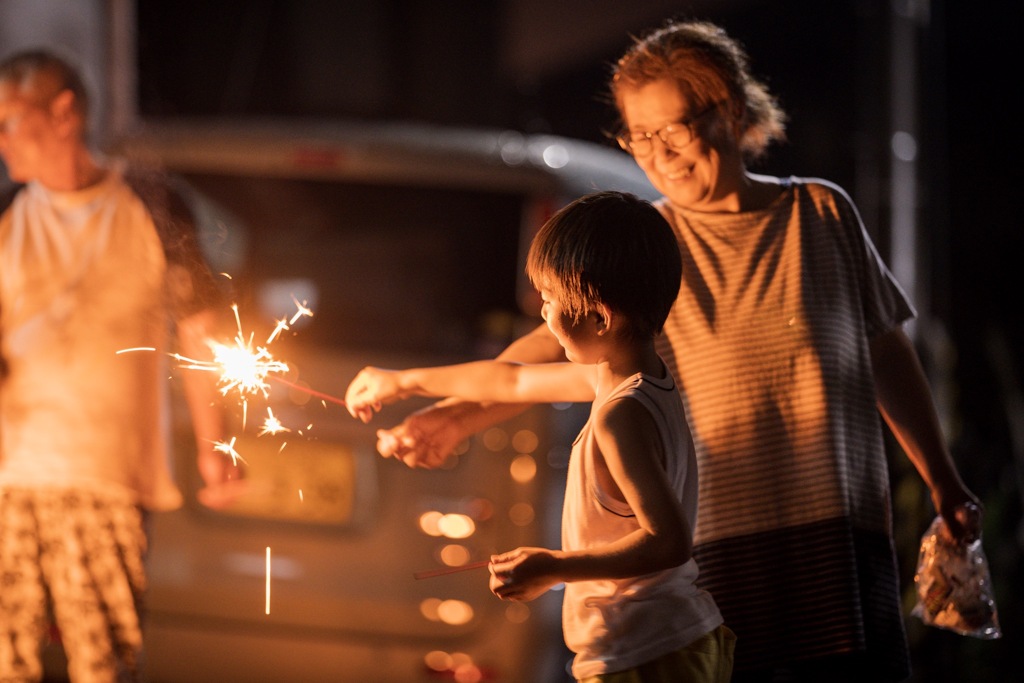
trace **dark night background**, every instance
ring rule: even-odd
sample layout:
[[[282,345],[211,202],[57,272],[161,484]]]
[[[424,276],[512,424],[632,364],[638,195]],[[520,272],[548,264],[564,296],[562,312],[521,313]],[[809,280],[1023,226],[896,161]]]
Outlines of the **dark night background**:
[[[662,0],[397,0],[328,2],[312,0],[140,0],[136,3],[138,110],[143,121],[197,117],[404,120],[557,134],[609,144],[604,132],[616,125],[612,109],[603,97],[610,65],[630,42],[628,37],[673,16],[716,20],[747,47],[755,74],[767,81],[790,117],[789,141],[772,149],[755,171],[829,178],[849,190],[884,255],[889,233],[891,28],[894,16],[911,11],[919,18],[916,75],[919,269],[924,277],[914,290],[920,316],[917,338],[960,472],[986,505],[984,540],[993,575],[1003,639],[985,642],[922,626],[913,616],[906,619],[914,653],[915,681],[1007,681],[1024,666],[1021,639],[1024,466],[1024,316],[1019,279],[1024,248],[1024,226],[1016,206],[1018,137],[1019,19],[1014,3],[980,3],[957,0],[709,0],[673,2]],[[911,587],[919,539],[934,514],[925,488],[904,457],[893,458],[896,540],[906,583]]]
[[[603,96],[610,65],[628,44],[629,36],[674,15],[716,20],[746,45],[755,73],[766,80],[790,116],[789,143],[776,147],[756,171],[826,177],[849,189],[884,253],[888,221],[890,20],[903,7],[925,12],[918,36],[919,237],[923,247],[919,345],[933,382],[961,474],[986,505],[985,547],[992,567],[1004,639],[981,642],[923,626],[911,616],[907,621],[915,658],[915,681],[1001,681],[1022,665],[1018,644],[1021,625],[1021,495],[1024,464],[1020,352],[1024,330],[1018,260],[1024,253],[1020,214],[1011,210],[1011,173],[1004,167],[1016,148],[1009,93],[1014,61],[1009,17],[978,10],[982,4],[943,0],[928,3],[837,0],[826,2],[709,1],[701,2],[415,2],[337,3],[261,0],[245,3],[183,1],[138,3],[139,106],[144,119],[202,116],[392,119],[559,134],[604,143],[616,119]],[[912,585],[918,540],[933,515],[927,492],[905,458],[893,459],[897,541],[906,583]]]

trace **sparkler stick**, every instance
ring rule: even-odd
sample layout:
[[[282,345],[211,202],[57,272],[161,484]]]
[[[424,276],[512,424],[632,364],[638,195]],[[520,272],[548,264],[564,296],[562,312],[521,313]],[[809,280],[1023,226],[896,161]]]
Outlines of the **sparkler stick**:
[[[483,560],[455,567],[447,567],[435,569],[419,571],[413,574],[414,578],[418,580],[456,573],[486,567],[490,564],[488,560]]]
[[[341,399],[312,389],[287,380],[278,376],[274,375],[269,377],[277,382],[316,397],[342,406],[346,405],[345,401]]]

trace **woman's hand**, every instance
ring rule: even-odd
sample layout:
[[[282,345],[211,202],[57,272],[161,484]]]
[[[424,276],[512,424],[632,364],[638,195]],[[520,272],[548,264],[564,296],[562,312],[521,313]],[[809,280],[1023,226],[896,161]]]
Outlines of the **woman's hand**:
[[[411,414],[401,423],[393,428],[377,430],[377,450],[383,457],[393,457],[402,461],[408,466],[429,469],[440,468],[454,454],[459,445],[469,437],[460,416],[464,409],[462,405],[443,401]]]

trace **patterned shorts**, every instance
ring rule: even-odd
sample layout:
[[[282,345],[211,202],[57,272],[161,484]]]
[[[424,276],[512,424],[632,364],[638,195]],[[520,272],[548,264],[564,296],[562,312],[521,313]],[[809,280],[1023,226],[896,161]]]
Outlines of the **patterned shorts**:
[[[51,632],[51,618],[56,625],[68,660],[68,676],[73,683],[111,683],[137,680],[142,646],[140,619],[141,600],[145,587],[144,561],[146,538],[142,512],[130,502],[93,493],[64,490],[38,491],[12,489],[0,491],[0,624],[0,683],[39,681],[42,675],[41,647]]]

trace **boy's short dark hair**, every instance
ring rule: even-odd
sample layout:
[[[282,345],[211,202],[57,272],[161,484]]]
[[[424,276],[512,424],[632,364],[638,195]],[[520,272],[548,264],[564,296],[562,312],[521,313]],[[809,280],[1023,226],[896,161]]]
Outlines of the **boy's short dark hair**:
[[[669,224],[654,206],[632,194],[615,191],[602,191],[583,196],[561,209],[545,223],[532,242],[527,261],[527,273],[533,285],[551,290],[565,311],[577,320],[582,319],[598,302],[626,316],[630,334],[637,338],[649,338],[660,332],[681,286],[682,264],[677,240]]]

